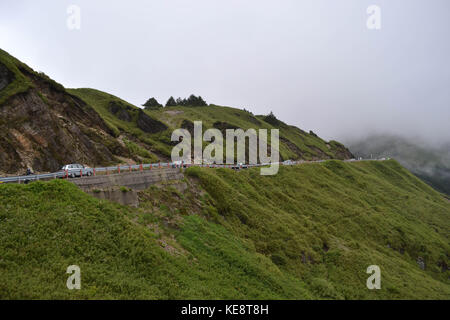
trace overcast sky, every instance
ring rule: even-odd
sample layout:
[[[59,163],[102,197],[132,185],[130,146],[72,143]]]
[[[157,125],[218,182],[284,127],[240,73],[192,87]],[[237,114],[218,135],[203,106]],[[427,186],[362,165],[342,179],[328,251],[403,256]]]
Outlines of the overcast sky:
[[[418,136],[429,141],[450,140],[450,0],[310,0],[306,1],[296,0],[133,0],[121,1],[101,0],[41,1],[0,0],[0,47],[37,70],[42,71],[67,87],[90,87],[109,92],[137,105],[154,95],[163,104],[171,95],[185,97],[192,93],[202,96],[210,103],[249,109],[256,114],[265,114],[272,110],[283,121],[317,133],[324,138],[342,140],[376,131]],[[67,9],[72,3],[81,9],[81,30],[70,30],[67,26]],[[381,30],[369,30],[366,25],[369,16],[366,11],[369,5],[378,5],[381,10]]]

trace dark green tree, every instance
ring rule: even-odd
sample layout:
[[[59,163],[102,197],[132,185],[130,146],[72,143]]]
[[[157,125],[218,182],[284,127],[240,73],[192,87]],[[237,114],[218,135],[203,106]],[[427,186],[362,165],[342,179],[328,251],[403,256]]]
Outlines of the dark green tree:
[[[279,121],[273,113],[272,110],[268,115],[264,117],[264,121],[275,126],[277,126],[279,123]]]
[[[178,97],[176,100],[176,105],[182,106],[186,105],[185,100],[186,99],[181,99],[181,97]]]
[[[186,101],[186,105],[189,106],[207,106],[207,104],[200,95],[198,97],[192,94],[191,94],[187,100]]]
[[[163,105],[158,102],[154,97],[153,97],[149,99],[142,105],[144,106],[146,110],[158,109],[163,107]]]
[[[208,105],[204,99],[200,96],[198,98],[198,105],[201,106],[208,106]]]
[[[177,104],[174,98],[171,96],[166,103],[166,107],[176,106]]]
[[[317,134],[316,134],[311,130],[310,129],[309,134],[315,137],[318,137]]]

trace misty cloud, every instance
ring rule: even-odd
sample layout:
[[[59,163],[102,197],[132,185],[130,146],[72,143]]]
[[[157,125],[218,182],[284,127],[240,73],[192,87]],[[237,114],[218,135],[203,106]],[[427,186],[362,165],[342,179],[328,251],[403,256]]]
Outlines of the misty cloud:
[[[450,69],[448,59],[450,55],[450,20],[448,16],[450,4],[447,0],[424,1],[406,0],[299,1],[295,0],[269,1],[214,1],[208,0],[184,1],[127,1],[113,2],[104,0],[30,1],[2,1],[0,5],[0,47],[36,69],[44,72],[67,87],[91,87],[106,91],[140,106],[153,95],[163,104],[170,96],[202,95],[207,102],[249,109],[256,114],[267,114],[272,110],[283,121],[317,133],[327,139],[347,140],[373,132],[398,134],[417,137],[430,142],[450,141]],[[373,3],[381,8],[381,30],[367,30],[367,7]],[[81,27],[78,31],[67,28],[67,7],[74,4],[81,8]]]

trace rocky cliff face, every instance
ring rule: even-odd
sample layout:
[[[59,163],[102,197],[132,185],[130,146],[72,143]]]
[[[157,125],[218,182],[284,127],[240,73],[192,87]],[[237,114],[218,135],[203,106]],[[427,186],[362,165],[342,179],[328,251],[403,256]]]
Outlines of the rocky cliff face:
[[[140,110],[138,114],[137,123],[138,128],[147,133],[156,133],[161,132],[167,129],[167,126],[161,122],[150,117],[145,113],[141,110]]]
[[[22,174],[28,166],[34,171],[41,172],[56,171],[65,163],[81,163],[91,165],[115,163],[115,156],[124,153],[124,149],[112,136],[110,130],[99,115],[89,106],[80,99],[67,93],[63,87],[52,81],[44,75],[36,73],[22,64],[17,64],[18,70],[32,84],[28,90],[6,97],[0,107],[0,173]],[[14,74],[0,59],[0,93],[14,85]]]

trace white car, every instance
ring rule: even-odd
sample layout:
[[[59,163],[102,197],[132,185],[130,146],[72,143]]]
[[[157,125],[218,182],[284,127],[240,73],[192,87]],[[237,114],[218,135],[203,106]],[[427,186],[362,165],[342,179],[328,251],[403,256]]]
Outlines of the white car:
[[[72,178],[84,176],[89,176],[93,175],[93,169],[80,164],[67,164],[69,165],[64,165],[60,170],[67,174],[68,177]]]

